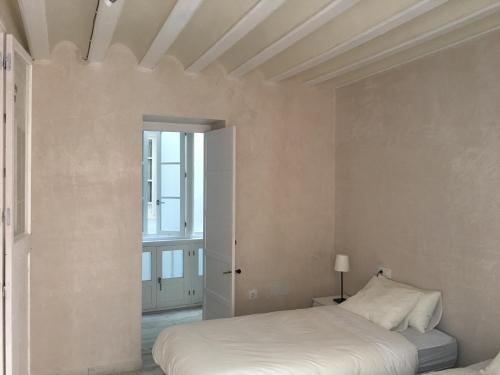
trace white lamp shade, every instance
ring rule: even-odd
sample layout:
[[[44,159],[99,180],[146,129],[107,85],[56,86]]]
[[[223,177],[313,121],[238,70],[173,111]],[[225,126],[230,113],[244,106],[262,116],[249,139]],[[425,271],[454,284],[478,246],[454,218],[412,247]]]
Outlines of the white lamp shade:
[[[337,254],[339,255],[336,255],[335,264],[335,271],[340,272],[349,272],[350,268],[349,257],[348,255],[341,254]]]

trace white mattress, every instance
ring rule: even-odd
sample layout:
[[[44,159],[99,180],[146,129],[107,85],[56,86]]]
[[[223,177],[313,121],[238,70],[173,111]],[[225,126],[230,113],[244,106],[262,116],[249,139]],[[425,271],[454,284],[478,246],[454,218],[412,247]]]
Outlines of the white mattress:
[[[153,348],[153,358],[167,375],[213,375],[218,374],[247,375],[313,375],[413,375],[417,367],[417,349],[400,334],[382,328],[361,317],[335,306],[324,306],[312,308],[251,315],[234,318],[205,321],[166,328],[159,336]]]
[[[441,370],[454,367],[457,359],[457,344],[456,339],[441,331],[435,329],[427,333],[423,334],[412,328],[410,328],[400,333],[406,338],[406,339],[416,346],[418,354],[418,366],[417,373]]]

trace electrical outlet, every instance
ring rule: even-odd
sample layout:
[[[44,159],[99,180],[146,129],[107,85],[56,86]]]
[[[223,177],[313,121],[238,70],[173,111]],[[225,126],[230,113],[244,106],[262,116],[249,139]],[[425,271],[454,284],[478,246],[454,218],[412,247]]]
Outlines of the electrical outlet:
[[[392,270],[386,267],[382,266],[379,265],[377,270],[377,274],[381,271],[383,275],[384,276],[389,279],[392,279]]]
[[[258,298],[258,293],[257,289],[253,289],[249,291],[248,296],[249,300],[253,300]]]

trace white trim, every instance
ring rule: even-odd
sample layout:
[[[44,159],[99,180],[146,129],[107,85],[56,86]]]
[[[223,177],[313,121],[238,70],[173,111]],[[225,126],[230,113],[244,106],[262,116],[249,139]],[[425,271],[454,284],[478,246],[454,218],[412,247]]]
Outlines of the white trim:
[[[148,69],[153,69],[175,41],[178,36],[185,27],[201,4],[202,0],[178,0],[176,4],[146,53],[139,64],[140,67]]]
[[[379,74],[393,69],[397,67],[405,65],[412,62],[448,49],[455,47],[479,38],[492,32],[500,30],[500,25],[487,30],[471,36],[464,39],[445,46],[434,49],[422,55],[408,59],[402,62],[396,63],[389,66],[376,71],[376,72],[369,73],[361,77],[353,79],[344,83],[342,83],[334,88],[339,88],[347,86],[354,83]]]
[[[285,3],[285,0],[261,0],[246,14],[224,35],[185,70],[191,73],[199,73],[239,41],[262,22],[278,8]]]
[[[6,171],[4,196],[5,200],[5,209],[10,211],[9,218],[11,224],[4,224],[5,252],[5,327],[5,369],[6,375],[13,375],[19,372],[17,366],[20,360],[26,359],[26,367],[29,375],[30,369],[30,325],[29,321],[30,313],[30,289],[29,285],[30,275],[29,255],[31,248],[31,152],[31,111],[32,61],[31,57],[15,39],[12,35],[8,34],[6,40],[6,52],[10,55],[11,65],[5,74],[5,99],[6,105],[5,110],[6,116],[5,133],[5,155],[4,166]],[[25,110],[25,161],[26,165],[25,172],[25,225],[23,233],[16,235],[15,230],[16,220],[15,213],[16,206],[15,183],[16,149],[15,94],[15,72],[17,68],[16,63],[16,53],[26,65],[26,96],[22,100],[27,100]],[[26,322],[22,322],[18,319],[14,319],[14,314],[19,307],[14,300],[13,291],[21,281],[16,269],[16,263],[19,267],[19,262],[26,266]],[[21,337],[16,337],[18,326],[26,323],[26,343]],[[21,342],[21,348],[18,343],[14,345],[14,337]],[[26,354],[22,353],[22,349],[26,349]]]
[[[0,332],[1,336],[0,341],[0,365],[1,373],[4,374],[5,362],[5,342],[6,328],[4,323],[5,311],[5,295],[3,295],[0,305],[0,317],[1,321],[0,326]],[[5,232],[3,222],[0,226],[0,240],[2,244],[2,253],[0,257],[0,276],[3,284],[5,279],[4,264],[5,264],[4,253],[4,240]],[[5,86],[5,74],[2,66],[0,76],[0,114],[2,117],[5,112],[5,94],[4,90]],[[0,153],[0,165],[2,169],[5,165],[4,145],[5,139],[5,133],[2,129],[0,132],[0,143],[2,150]],[[0,61],[3,61],[6,53],[5,34],[0,31]],[[4,212],[4,198],[5,187],[3,182],[0,186],[0,196],[2,197],[0,200],[0,212]]]
[[[193,247],[198,246],[203,248],[204,243],[203,238],[175,238],[167,237],[161,238],[158,236],[154,239],[149,240],[143,237],[142,244],[144,248],[152,248],[166,246],[179,246],[192,245]]]
[[[236,68],[229,74],[231,77],[238,78],[246,74],[292,45],[318,29],[358,3],[361,0],[334,0],[310,18],[270,45],[254,56]]]
[[[102,62],[111,43],[124,3],[124,1],[117,1],[110,6],[106,5],[105,1],[100,1],[98,9],[92,38],[88,56],[88,62],[93,63]]]
[[[318,84],[334,78],[362,67],[374,62],[395,54],[401,51],[415,46],[450,32],[473,22],[481,19],[491,14],[500,9],[500,2],[489,5],[484,8],[434,29],[393,47],[351,64],[326,74],[321,75],[313,79],[306,81],[305,84],[310,86]]]
[[[204,124],[187,124],[183,123],[161,122],[144,122],[143,129],[145,131],[159,131],[182,132],[190,133],[197,132],[206,132],[211,130],[214,128],[210,125]]]
[[[280,81],[296,75],[308,69],[312,68],[336,57],[346,52],[372,40],[422,15],[447,2],[449,0],[423,0],[358,34],[350,39],[331,48],[325,52],[317,56],[311,58],[285,71],[270,78],[269,81]]]
[[[50,48],[46,13],[45,0],[18,0],[19,6],[30,49],[30,52],[34,59],[41,60],[48,60],[50,56]]]

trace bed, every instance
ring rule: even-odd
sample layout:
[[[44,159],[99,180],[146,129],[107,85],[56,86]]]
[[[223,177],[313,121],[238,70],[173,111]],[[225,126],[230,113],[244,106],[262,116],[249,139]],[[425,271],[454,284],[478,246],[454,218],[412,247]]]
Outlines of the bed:
[[[235,318],[204,321],[192,324],[171,327],[163,331],[158,338],[153,349],[153,358],[167,375],[224,374],[312,374],[407,375],[414,374],[417,367],[418,357],[417,348],[400,334],[384,329],[361,317],[335,306],[326,306],[253,315]]]
[[[424,373],[426,372],[447,369],[455,366],[458,354],[457,346],[457,342],[455,338],[437,329],[434,329],[426,333],[421,333],[412,328],[408,328],[408,329],[400,333],[417,348],[418,358],[417,373]]]
[[[361,291],[339,306],[326,306],[251,315],[233,318],[204,321],[191,324],[169,327],[160,334],[153,347],[153,358],[167,375],[213,375],[226,374],[243,375],[320,374],[337,375],[411,375],[425,371],[445,369],[453,366],[456,360],[456,340],[435,328],[442,314],[441,292],[421,290],[383,278],[374,277]]]
[[[496,375],[500,374],[500,352],[494,359],[485,361],[471,365],[467,367],[461,368],[455,368],[447,370],[428,373],[428,375]]]

